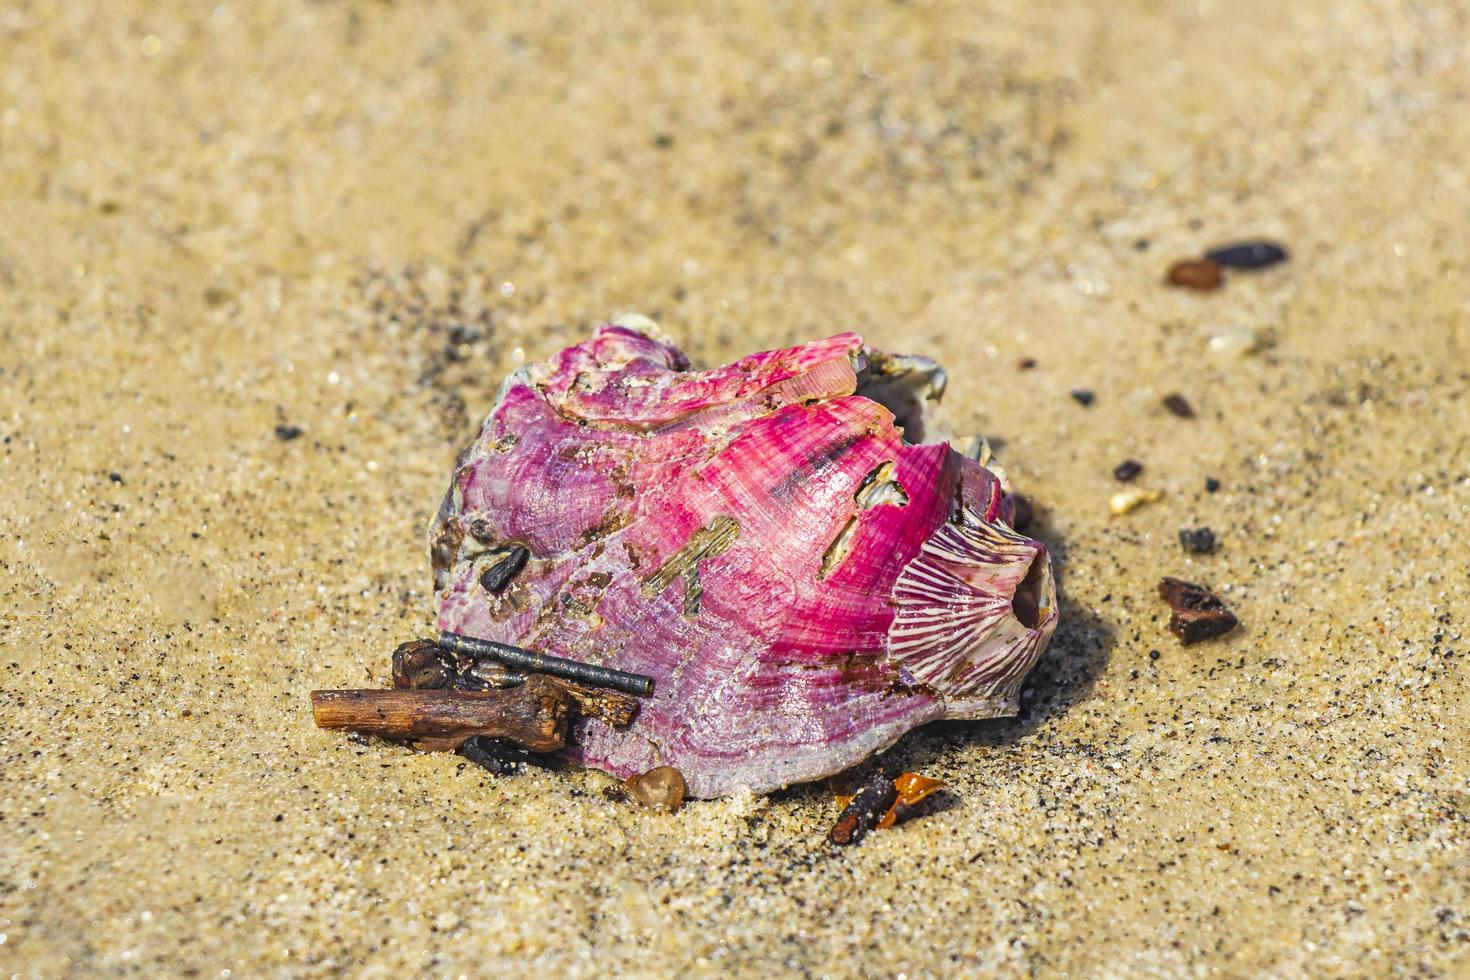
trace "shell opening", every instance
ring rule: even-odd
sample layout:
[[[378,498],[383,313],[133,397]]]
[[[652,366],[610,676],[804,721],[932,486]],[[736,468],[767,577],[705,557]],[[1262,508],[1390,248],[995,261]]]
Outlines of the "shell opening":
[[[1025,629],[1035,629],[1046,619],[1052,599],[1048,585],[1046,552],[1039,549],[1030,562],[1025,575],[1015,590],[1011,602],[1012,613]]]
[[[948,382],[943,368],[929,358],[913,355],[893,355],[864,348],[864,364],[858,374],[856,393],[878,403],[893,413],[895,423],[906,443],[942,442],[949,438],[948,427],[938,412],[938,403]]]

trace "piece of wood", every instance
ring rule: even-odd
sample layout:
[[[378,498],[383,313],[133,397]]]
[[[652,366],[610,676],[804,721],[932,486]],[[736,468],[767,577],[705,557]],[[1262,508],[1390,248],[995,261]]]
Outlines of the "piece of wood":
[[[456,748],[474,734],[507,739],[535,752],[550,752],[564,747],[571,700],[566,691],[548,678],[532,677],[524,685],[507,690],[465,691],[451,689],[329,690],[311,692],[314,721],[319,727],[411,741],[437,749]]]
[[[638,699],[630,695],[614,690],[589,686],[544,675],[532,675],[545,677],[564,690],[575,705],[579,714],[599,720],[614,728],[625,727],[633,721],[641,705]]]

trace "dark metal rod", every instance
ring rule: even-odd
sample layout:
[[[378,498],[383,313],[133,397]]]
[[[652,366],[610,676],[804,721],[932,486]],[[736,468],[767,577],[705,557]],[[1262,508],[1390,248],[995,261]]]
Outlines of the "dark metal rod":
[[[439,645],[448,651],[471,657],[487,657],[523,671],[545,674],[594,686],[605,687],[644,697],[651,695],[654,687],[654,678],[646,676],[544,654],[497,642],[444,631],[440,634]]]

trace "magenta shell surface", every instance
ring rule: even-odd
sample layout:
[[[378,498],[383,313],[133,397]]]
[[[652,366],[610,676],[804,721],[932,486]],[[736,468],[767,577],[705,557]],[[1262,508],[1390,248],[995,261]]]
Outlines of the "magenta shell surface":
[[[744,788],[760,792],[842,771],[928,720],[1014,715],[1020,684],[1046,645],[1058,618],[1046,548],[1010,529],[1011,501],[1000,476],[944,443],[909,445],[886,407],[854,392],[879,356],[851,332],[784,350],[757,353],[712,371],[692,371],[684,355],[651,329],[609,325],[590,339],[507,378],[487,421],[459,463],[430,533],[439,628],[650,675],[657,683],[631,727],[615,730],[591,718],[577,721],[567,754],[576,761],[623,777],[668,764],[680,769],[693,796],[715,797]],[[481,586],[482,572],[517,543],[531,551],[527,565],[499,595]]]

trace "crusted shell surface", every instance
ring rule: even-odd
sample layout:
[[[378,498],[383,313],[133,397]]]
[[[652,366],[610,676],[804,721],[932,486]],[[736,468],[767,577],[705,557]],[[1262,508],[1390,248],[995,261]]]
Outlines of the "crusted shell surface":
[[[463,455],[429,534],[440,628],[651,675],[657,686],[632,725],[617,731],[589,718],[579,721],[571,758],[622,777],[670,764],[682,771],[692,795],[712,798],[744,787],[764,791],[842,771],[926,721],[1015,714],[1018,690],[1055,628],[1057,610],[1046,548],[1011,529],[1012,504],[1002,476],[945,442],[932,408],[943,388],[943,372],[928,359],[880,354],[849,333],[697,372],[649,321],[633,317],[506,379],[487,421]],[[531,555],[509,584],[482,585],[483,574],[519,545]]]

